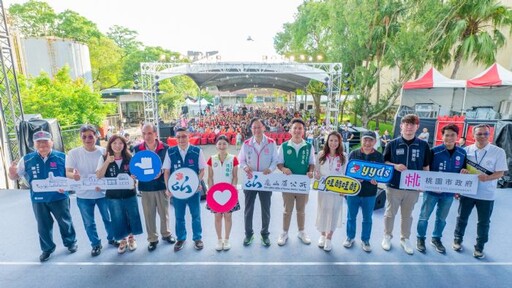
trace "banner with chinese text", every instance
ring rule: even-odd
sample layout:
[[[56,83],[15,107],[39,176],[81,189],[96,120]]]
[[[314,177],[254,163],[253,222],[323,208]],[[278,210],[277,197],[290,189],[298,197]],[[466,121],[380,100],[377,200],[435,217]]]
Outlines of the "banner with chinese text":
[[[441,172],[424,171],[414,170],[406,170],[401,172],[400,189],[416,190],[437,192],[458,193],[468,195],[476,195],[478,186],[478,180],[477,175],[471,174],[464,174]]]
[[[311,180],[308,176],[304,175],[287,175],[279,173],[273,173],[265,175],[261,172],[253,172],[253,177],[249,179],[244,175],[244,180],[242,184],[242,189],[247,190],[253,190],[264,191],[277,192],[292,193],[309,194],[311,182]]]

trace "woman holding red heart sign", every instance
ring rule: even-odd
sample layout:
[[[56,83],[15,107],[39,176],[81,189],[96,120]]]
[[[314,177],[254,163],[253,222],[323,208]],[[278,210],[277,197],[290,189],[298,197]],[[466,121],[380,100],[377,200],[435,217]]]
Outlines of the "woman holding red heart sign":
[[[222,135],[216,139],[216,146],[218,154],[212,156],[207,160],[208,170],[208,186],[211,187],[215,184],[223,182],[233,184],[231,185],[236,186],[238,180],[237,171],[238,161],[237,157],[227,152],[228,146],[228,140],[226,136]],[[240,204],[237,202],[234,208],[226,213],[215,213],[207,204],[207,209],[212,211],[215,216],[215,227],[218,238],[218,242],[216,246],[216,250],[219,251],[223,250],[227,252],[231,247],[229,240],[232,224],[232,212],[240,210]],[[224,218],[225,234],[223,239],[222,235],[222,221]],[[215,191],[209,191],[209,193],[214,193]]]

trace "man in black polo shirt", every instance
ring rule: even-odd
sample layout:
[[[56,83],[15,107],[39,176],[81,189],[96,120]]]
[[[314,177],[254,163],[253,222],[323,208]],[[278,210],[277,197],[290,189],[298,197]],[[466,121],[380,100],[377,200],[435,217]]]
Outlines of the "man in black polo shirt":
[[[419,191],[404,190],[399,189],[400,183],[401,172],[408,169],[413,170],[429,170],[429,165],[431,157],[431,152],[427,142],[419,139],[415,136],[419,126],[419,120],[418,116],[412,114],[408,114],[401,119],[401,136],[391,140],[384,150],[384,159],[386,164],[393,165],[395,170],[391,181],[387,184],[386,199],[386,207],[384,217],[384,238],[382,242],[382,248],[387,251],[391,249],[391,241],[395,217],[400,207],[401,213],[401,245],[406,253],[411,255],[415,252],[409,240],[411,232],[412,218],[411,214],[419,197]]]

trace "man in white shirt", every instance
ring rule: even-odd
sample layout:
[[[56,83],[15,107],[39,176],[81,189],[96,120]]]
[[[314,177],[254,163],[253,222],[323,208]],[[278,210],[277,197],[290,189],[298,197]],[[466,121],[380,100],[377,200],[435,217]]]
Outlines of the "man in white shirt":
[[[77,205],[80,211],[86,232],[92,247],[91,255],[96,256],[100,255],[102,249],[101,240],[98,236],[95,219],[95,207],[97,206],[103,221],[107,234],[108,243],[118,247],[118,242],[114,240],[113,230],[109,211],[107,201],[105,197],[105,191],[101,190],[76,190],[77,201]],[[105,153],[105,149],[95,144],[97,139],[97,132],[94,126],[87,124],[80,127],[80,135],[83,145],[69,151],[65,162],[66,172],[66,176],[77,181],[95,174],[96,169],[99,158]]]
[[[469,146],[465,147],[467,153],[468,167],[472,166],[479,170],[478,180],[479,179],[477,195],[464,195],[460,197],[457,221],[454,236],[453,250],[461,252],[463,248],[462,244],[469,217],[475,205],[478,214],[476,243],[473,254],[474,257],[480,259],[485,257],[483,251],[485,243],[488,242],[488,237],[490,225],[490,218],[492,214],[498,179],[501,178],[508,169],[505,151],[501,148],[489,143],[490,131],[490,127],[484,124],[481,124],[473,127],[473,134],[475,138],[475,143]]]

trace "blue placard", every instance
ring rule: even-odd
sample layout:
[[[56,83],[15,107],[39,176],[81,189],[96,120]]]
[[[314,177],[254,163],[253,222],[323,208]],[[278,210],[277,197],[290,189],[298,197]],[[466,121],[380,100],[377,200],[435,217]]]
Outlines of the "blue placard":
[[[371,181],[370,180],[374,179],[380,183],[388,183],[392,179],[394,168],[392,165],[382,163],[370,162],[359,160],[351,160],[347,165],[346,171],[345,175],[358,179]]]
[[[160,157],[156,153],[146,150],[135,153],[130,162],[130,170],[131,174],[135,176],[139,181],[144,182],[148,182],[154,179],[161,172],[162,164]]]

